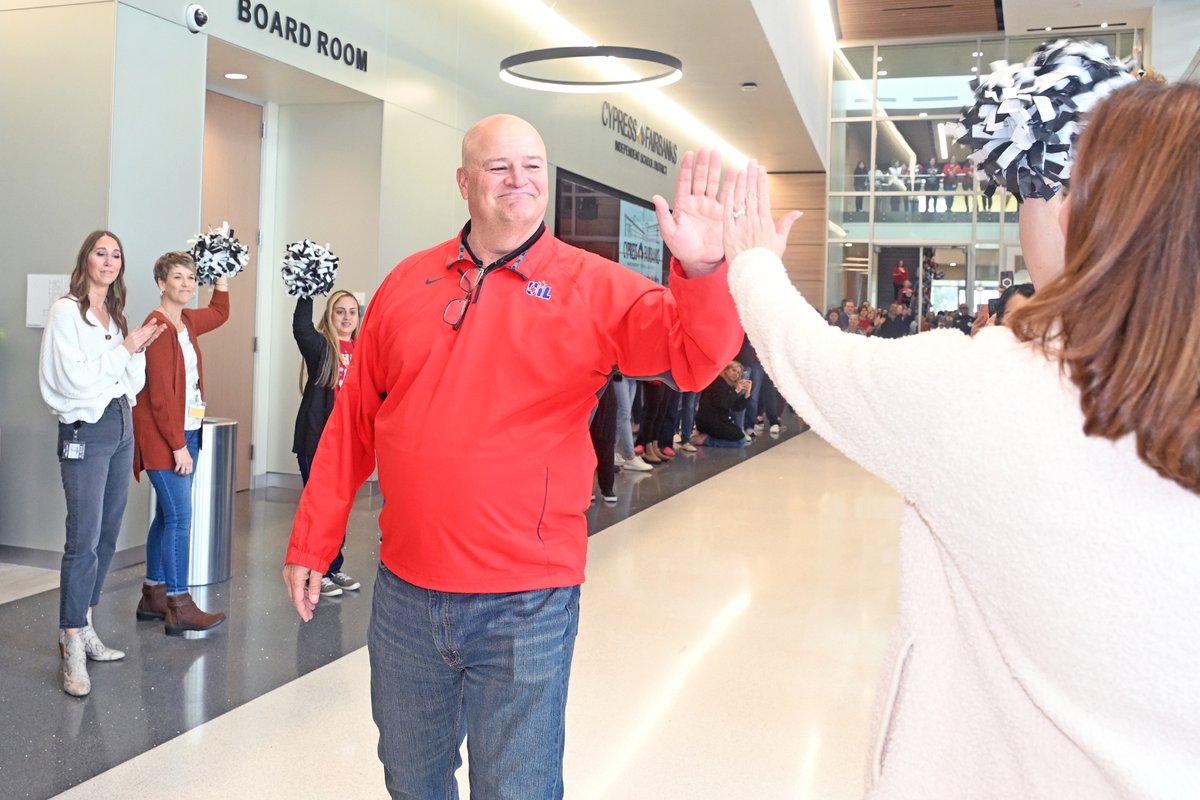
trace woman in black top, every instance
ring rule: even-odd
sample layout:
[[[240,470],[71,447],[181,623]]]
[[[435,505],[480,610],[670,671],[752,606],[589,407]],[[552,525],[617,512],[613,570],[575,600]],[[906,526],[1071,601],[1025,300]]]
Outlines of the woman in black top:
[[[722,372],[701,394],[695,420],[697,429],[701,432],[702,440],[693,439],[693,443],[712,446],[738,447],[748,442],[742,429],[734,419],[734,413],[744,408],[749,398],[752,386],[751,381],[742,379],[742,365],[734,360]]]
[[[357,299],[348,291],[338,290],[329,297],[321,322],[316,327],[312,323],[312,298],[299,298],[293,315],[293,334],[304,360],[304,389],[295,425],[293,452],[296,454],[303,482],[307,484],[312,464],[321,435],[332,410],[337,390],[341,387],[352,358],[359,329],[360,311]],[[343,544],[322,580],[321,592],[322,596],[337,596],[346,591],[360,588],[360,582],[341,571],[344,560]]]

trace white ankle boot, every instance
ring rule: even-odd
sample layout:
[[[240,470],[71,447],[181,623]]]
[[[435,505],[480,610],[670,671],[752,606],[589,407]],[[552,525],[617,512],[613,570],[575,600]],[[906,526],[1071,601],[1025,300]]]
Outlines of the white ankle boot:
[[[63,650],[63,688],[65,692],[73,696],[80,697],[88,695],[91,690],[91,685],[87,670],[87,657],[82,632],[68,635],[65,631],[61,634]]]
[[[89,607],[87,614],[87,625],[79,630],[79,634],[83,639],[86,657],[94,661],[115,661],[125,658],[125,652],[114,648],[107,647],[99,638],[92,625],[92,611]],[[65,631],[60,629],[59,641],[61,657],[65,657],[65,642],[66,636]]]

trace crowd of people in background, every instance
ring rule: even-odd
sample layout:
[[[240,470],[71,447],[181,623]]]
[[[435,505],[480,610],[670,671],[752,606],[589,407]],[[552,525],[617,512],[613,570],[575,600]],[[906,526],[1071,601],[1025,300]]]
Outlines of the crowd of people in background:
[[[875,307],[865,300],[856,306],[855,300],[846,297],[840,306],[827,309],[826,316],[828,324],[851,334],[884,338],[896,338],[939,329],[954,329],[970,337],[987,325],[1003,325],[1006,314],[1028,301],[1035,294],[1032,282],[1008,286],[998,298],[993,299],[973,313],[967,304],[961,303],[955,309],[931,310],[922,315],[916,314],[913,308],[910,283],[905,279],[901,296],[886,307]]]
[[[890,162],[880,162],[872,168],[860,159],[853,169],[852,181],[853,191],[868,192],[873,188],[876,193],[876,215],[885,219],[889,216],[927,214],[970,213],[974,202],[978,204],[978,212],[989,212],[993,210],[993,196],[974,195],[978,169],[967,160],[939,160],[931,156],[923,165],[919,160],[909,164],[895,159]],[[855,197],[855,212],[863,212],[865,197]],[[941,192],[955,192],[952,197]],[[889,197],[877,196],[890,193]]]

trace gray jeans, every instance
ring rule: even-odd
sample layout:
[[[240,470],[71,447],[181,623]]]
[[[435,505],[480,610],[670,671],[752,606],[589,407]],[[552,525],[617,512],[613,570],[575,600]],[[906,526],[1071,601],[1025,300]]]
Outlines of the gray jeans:
[[[126,505],[130,480],[132,475],[133,429],[129,401],[123,396],[112,400],[97,423],[59,424],[57,448],[67,508],[65,545],[60,577],[60,628],[81,628],[87,625],[87,610],[99,602],[102,587],[113,556]],[[81,459],[63,459],[63,443],[74,440],[85,444],[85,457]]]

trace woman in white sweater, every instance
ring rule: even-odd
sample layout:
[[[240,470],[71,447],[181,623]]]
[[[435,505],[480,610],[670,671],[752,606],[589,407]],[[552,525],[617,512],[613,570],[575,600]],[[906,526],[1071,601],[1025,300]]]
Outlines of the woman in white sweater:
[[[60,578],[59,645],[63,663],[63,688],[69,695],[86,696],[91,689],[86,660],[109,661],[123,658],[124,652],[104,645],[91,626],[92,608],[97,605],[123,519],[132,469],[133,437],[131,406],[145,381],[145,348],[161,333],[162,327],[152,324],[129,331],[124,315],[125,297],[123,249],[115,233],[95,230],[82,243],[71,278],[69,295],[52,304],[41,345],[39,378],[43,400],[59,420],[57,446],[67,507],[65,546]]]
[[[779,259],[795,214],[773,223],[764,173],[753,164],[725,199],[730,283],[742,320],[770,376],[816,432],[902,493],[900,612],[880,687],[868,778],[870,798],[1046,798],[1193,798],[1200,795],[1200,621],[1200,157],[1200,86],[1136,85],[1119,90],[1090,114],[1061,218],[1066,236],[1066,268],[1003,326],[984,329],[973,339],[942,330],[894,341],[841,336],[793,289]],[[956,386],[942,401],[936,426],[908,426],[902,410],[924,403],[929,384]],[[905,375],[891,384],[886,405],[872,401],[874,375]],[[1005,423],[1002,446],[980,459],[977,445],[993,439],[997,422]]]

